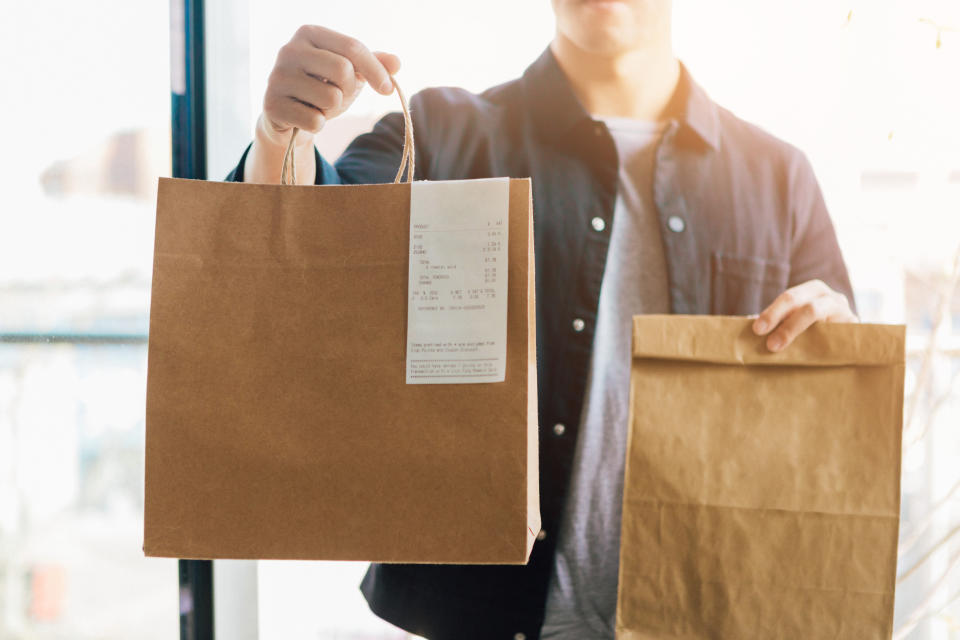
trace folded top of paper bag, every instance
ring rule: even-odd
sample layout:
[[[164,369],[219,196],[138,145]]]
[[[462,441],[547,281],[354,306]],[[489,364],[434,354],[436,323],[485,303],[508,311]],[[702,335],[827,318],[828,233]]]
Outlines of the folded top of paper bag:
[[[901,325],[818,323],[805,330],[790,346],[778,353],[771,352],[765,345],[766,337],[756,335],[752,329],[753,319],[741,317],[662,315],[634,316],[633,323],[633,358],[694,361],[724,364],[810,366],[890,365],[904,362],[903,341],[905,327]]]

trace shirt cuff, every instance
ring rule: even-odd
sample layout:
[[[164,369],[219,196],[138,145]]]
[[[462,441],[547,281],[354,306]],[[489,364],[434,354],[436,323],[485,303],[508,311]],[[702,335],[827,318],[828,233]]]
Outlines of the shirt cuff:
[[[313,184],[317,185],[332,184],[340,184],[341,182],[335,168],[322,157],[314,145],[313,149],[315,156],[317,170]],[[252,146],[252,141],[244,151],[237,165],[227,176],[225,180],[229,182],[244,182],[244,169],[246,160],[249,152]]]

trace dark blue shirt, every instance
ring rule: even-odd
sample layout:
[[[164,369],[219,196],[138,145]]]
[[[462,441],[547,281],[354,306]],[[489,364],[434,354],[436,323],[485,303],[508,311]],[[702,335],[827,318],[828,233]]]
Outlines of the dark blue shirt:
[[[443,180],[501,176],[532,177],[535,240],[542,522],[547,536],[536,544],[527,566],[371,565],[361,587],[373,611],[393,624],[433,640],[488,640],[539,637],[556,537],[569,486],[616,196],[619,157],[607,128],[584,111],[549,48],[518,79],[477,94],[454,88],[426,89],[410,100],[416,138],[416,179]],[[656,151],[653,187],[667,263],[672,313],[740,315],[758,313],[787,287],[818,278],[853,301],[849,279],[824,202],[809,162],[801,152],[714,104],[683,68],[678,87],[667,109],[668,126]],[[317,154],[316,184],[391,183],[401,158],[404,125],[400,113],[390,113],[352,143],[332,166]],[[245,155],[227,180],[242,181]],[[590,222],[601,217],[605,225]]]

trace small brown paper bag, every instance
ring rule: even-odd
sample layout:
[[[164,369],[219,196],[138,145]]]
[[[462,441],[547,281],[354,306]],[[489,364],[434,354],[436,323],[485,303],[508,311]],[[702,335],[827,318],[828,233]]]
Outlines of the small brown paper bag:
[[[746,318],[649,316],[634,318],[629,444],[627,453],[616,634],[620,640],[659,639],[870,639],[891,637],[899,515],[900,460],[904,364],[904,329],[901,325],[815,324],[782,353],[771,354]]]
[[[539,530],[537,405],[531,180],[509,180],[505,381],[481,384],[407,384],[405,379],[411,185],[282,186],[161,179],[159,187],[148,367],[144,550],[147,555],[172,557],[349,560],[389,562],[524,564]],[[410,121],[403,162],[413,161]],[[283,171],[294,166],[291,144]]]

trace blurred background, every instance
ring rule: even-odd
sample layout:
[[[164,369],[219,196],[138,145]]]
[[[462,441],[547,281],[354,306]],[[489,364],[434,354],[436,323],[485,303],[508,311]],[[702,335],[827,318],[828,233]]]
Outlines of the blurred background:
[[[36,0],[5,5],[0,28],[2,147],[0,162],[0,639],[172,639],[178,632],[177,561],[144,558],[141,550],[146,349],[157,176],[170,175],[170,91],[184,82],[170,71],[170,46],[182,5],[164,0]],[[940,640],[960,637],[960,300],[960,5],[956,0],[809,0],[805,2],[674,0],[676,49],[695,77],[718,102],[808,152],[821,183],[847,260],[863,320],[908,324],[908,362],[904,426],[902,519],[895,639]],[[517,76],[547,46],[554,28],[549,0],[473,2],[358,0],[208,0],[206,6],[208,176],[220,180],[233,167],[249,140],[277,49],[305,22],[327,26],[399,55],[404,65],[398,79],[409,95],[425,86],[458,85],[477,91]],[[365,566],[351,563],[218,563],[215,571],[218,635],[231,638],[396,639],[408,637],[370,615],[357,588]],[[332,161],[349,141],[398,103],[367,91],[347,114],[331,122],[318,138],[318,147]]]

